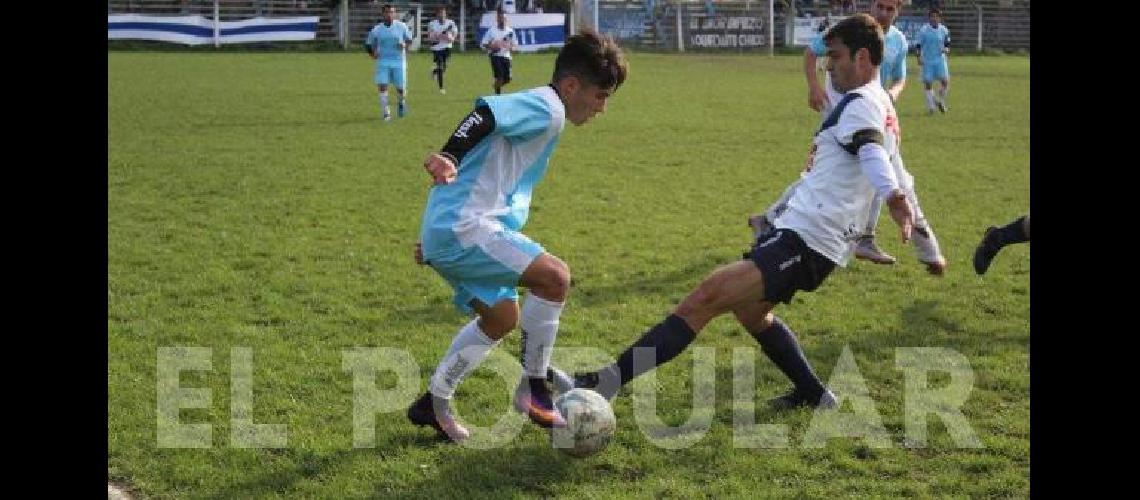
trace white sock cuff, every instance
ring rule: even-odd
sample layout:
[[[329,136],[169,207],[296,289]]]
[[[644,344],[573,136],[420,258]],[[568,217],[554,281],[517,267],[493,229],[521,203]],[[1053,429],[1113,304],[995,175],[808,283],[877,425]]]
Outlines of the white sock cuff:
[[[565,302],[556,302],[538,297],[528,290],[525,295],[523,303],[524,308],[532,303],[536,306],[543,306],[546,308],[555,309],[560,311],[564,308]]]

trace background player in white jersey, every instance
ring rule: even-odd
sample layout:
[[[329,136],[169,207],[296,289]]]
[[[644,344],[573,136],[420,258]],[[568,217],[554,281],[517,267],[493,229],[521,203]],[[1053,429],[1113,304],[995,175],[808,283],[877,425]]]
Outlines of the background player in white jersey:
[[[921,67],[928,114],[933,114],[935,107],[944,114],[948,108],[946,102],[949,83],[949,75],[946,55],[949,51],[950,39],[949,29],[941,21],[941,10],[933,6],[928,13],[929,24],[923,25],[916,36],[916,44]],[[932,87],[935,80],[942,83],[936,100]]]
[[[771,401],[778,408],[804,405],[832,407],[838,404],[834,394],[825,388],[808,363],[793,332],[770,312],[778,302],[789,303],[796,290],[814,291],[837,265],[845,266],[876,193],[886,198],[892,219],[899,225],[904,242],[910,237],[913,220],[906,194],[897,181],[899,173],[889,157],[897,155],[897,130],[889,125],[896,113],[890,99],[876,80],[883,51],[883,35],[878,23],[867,14],[856,14],[836,24],[825,36],[831,81],[842,97],[816,133],[814,163],[789,201],[787,210],[774,221],[776,230],[757,241],[744,259],[715,270],[664,319],[618,356],[617,362],[598,371],[575,375],[574,386],[591,387],[611,399],[623,384],[679,355],[711,320],[730,311],[761,345],[763,351],[795,385],[793,392]],[[563,379],[555,370],[551,378]]]
[[[534,186],[540,181],[566,121],[580,126],[605,109],[608,99],[626,79],[627,67],[619,47],[610,39],[586,30],[569,38],[557,57],[551,84],[526,91],[477,99],[474,110],[461,122],[440,153],[429,154],[424,166],[434,179],[423,218],[416,260],[430,266],[454,288],[454,304],[465,313],[475,313],[479,317],[461,328],[433,374],[428,391],[408,409],[408,419],[419,425],[429,425],[456,442],[468,438],[468,431],[453,418],[448,404],[458,385],[517,324],[522,330],[524,376],[515,392],[514,407],[543,428],[565,423],[553,406],[545,378],[562,310],[569,290],[570,272],[566,264],[520,232],[527,219]],[[516,286],[529,288],[520,315]]]
[[[501,94],[501,87],[511,82],[511,70],[512,60],[511,51],[517,47],[517,37],[515,31],[509,25],[504,11],[500,8],[497,12],[496,25],[488,29],[480,43],[480,47],[489,52],[494,82],[493,86],[496,94]]]
[[[373,27],[367,36],[364,47],[369,54],[376,62],[374,77],[378,90],[383,119],[387,122],[391,120],[387,88],[390,84],[395,87],[398,95],[398,116],[403,117],[408,111],[405,97],[406,81],[406,67],[405,48],[414,38],[411,31],[404,22],[395,19],[395,9],[388,3],[381,8],[382,22]]]
[[[428,40],[435,43],[431,48],[435,68],[431,71],[436,80],[441,94],[445,94],[444,75],[452,44],[458,35],[458,29],[454,21],[448,18],[446,7],[442,5],[436,8],[437,18],[431,21],[428,26]]]
[[[899,14],[900,0],[875,0],[871,7],[871,13],[885,34],[883,61],[876,79],[886,90],[889,97],[895,102],[905,87],[907,44],[905,35],[893,25]],[[931,274],[943,275],[947,264],[936,238],[918,203],[911,176],[906,171],[900,154],[892,159],[900,170],[906,174],[900,181],[907,192],[915,211],[916,223],[916,235],[913,241],[919,259]],[[814,109],[823,111],[822,116],[826,117],[839,97],[838,93],[825,78],[825,85],[820,85],[815,70],[817,59],[824,56],[825,47],[822,34],[813,40],[805,52],[804,70],[809,86],[809,104]],[[881,264],[892,264],[896,262],[896,258],[879,249],[874,238],[882,204],[880,200],[872,204],[864,233],[856,243],[855,257]],[[799,183],[793,183],[766,212],[749,218],[749,223],[758,235],[770,230],[772,221],[786,208],[786,204]],[[814,151],[809,151],[809,163]],[[896,117],[895,128],[899,126]]]

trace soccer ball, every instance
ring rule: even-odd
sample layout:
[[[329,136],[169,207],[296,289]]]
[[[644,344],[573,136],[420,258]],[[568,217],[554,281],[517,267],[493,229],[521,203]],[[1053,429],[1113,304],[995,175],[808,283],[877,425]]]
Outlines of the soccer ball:
[[[582,458],[598,453],[607,447],[616,430],[616,418],[608,401],[598,393],[592,390],[577,387],[561,395],[555,401],[555,407],[566,421],[566,427],[555,427],[551,432],[552,446],[566,454],[576,458]]]

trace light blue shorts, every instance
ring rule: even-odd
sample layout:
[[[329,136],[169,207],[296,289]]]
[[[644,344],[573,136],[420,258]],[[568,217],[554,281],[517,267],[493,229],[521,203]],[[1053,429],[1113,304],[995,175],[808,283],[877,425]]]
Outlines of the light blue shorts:
[[[923,82],[929,84],[936,80],[949,80],[948,66],[944,58],[942,61],[934,63],[922,65],[922,78]]]
[[[377,65],[375,69],[374,78],[375,83],[379,85],[392,85],[399,89],[406,89],[406,67],[402,65],[401,66]]]
[[[493,234],[484,242],[465,248],[441,258],[432,258],[429,263],[451,286],[455,293],[453,301],[456,307],[467,315],[474,313],[471,303],[475,298],[489,307],[506,298],[518,302],[517,288],[522,274],[534,259],[545,252],[544,248],[524,235],[515,231],[503,230]]]

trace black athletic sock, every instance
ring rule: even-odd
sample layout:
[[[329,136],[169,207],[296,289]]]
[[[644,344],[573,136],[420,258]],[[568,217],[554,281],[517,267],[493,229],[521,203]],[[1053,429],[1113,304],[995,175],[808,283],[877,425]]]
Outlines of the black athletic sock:
[[[762,350],[767,356],[794,384],[797,391],[816,398],[824,392],[824,385],[817,376],[806,359],[795,335],[779,318],[774,318],[772,325],[767,329],[758,333],[750,332],[755,339],[760,343]]]
[[[692,342],[696,335],[692,328],[680,317],[672,313],[667,318],[650,329],[632,345],[620,354],[614,367],[620,371],[620,384],[624,385],[644,372],[666,363],[681,353]],[[640,371],[635,371],[634,356],[635,348],[647,347],[655,349],[655,360],[653,366],[635,366]]]

